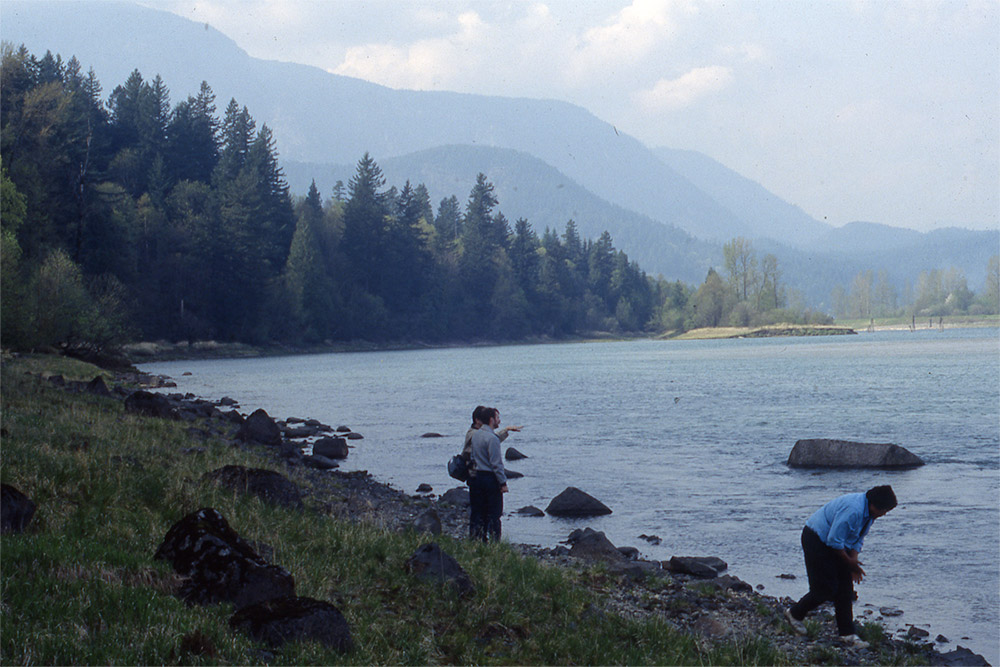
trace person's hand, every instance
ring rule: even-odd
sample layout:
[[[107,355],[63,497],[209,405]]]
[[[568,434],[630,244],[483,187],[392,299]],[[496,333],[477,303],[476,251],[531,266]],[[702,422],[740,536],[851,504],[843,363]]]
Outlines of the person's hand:
[[[507,484],[503,484],[500,488],[501,493],[507,493],[509,490]]]
[[[860,566],[860,562],[852,571],[851,575],[853,582],[857,584],[862,582],[863,578],[865,574],[864,570]]]
[[[521,431],[522,427],[520,426],[508,426],[506,427],[507,431],[513,431],[517,432]]]

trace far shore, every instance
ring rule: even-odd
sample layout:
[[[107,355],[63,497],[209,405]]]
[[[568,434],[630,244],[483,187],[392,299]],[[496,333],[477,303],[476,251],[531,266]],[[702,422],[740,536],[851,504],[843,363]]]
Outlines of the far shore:
[[[742,338],[847,335],[884,331],[923,330],[936,330],[956,328],[984,328],[1000,326],[1000,316],[986,316],[977,318],[965,317],[918,319],[914,328],[911,321],[893,320],[873,323],[854,320],[832,325],[804,325],[783,323],[758,327],[712,327],[695,329],[680,333],[669,331],[659,334],[629,334],[595,331],[568,338],[537,337],[516,341],[458,341],[435,343],[416,341],[377,342],[365,341],[329,342],[321,344],[297,346],[275,344],[256,346],[238,342],[200,341],[189,342],[149,341],[127,344],[122,348],[130,362],[137,364],[166,361],[210,359],[251,358],[275,356],[426,349],[443,349],[459,347],[483,347],[499,345],[522,345],[612,342],[635,340],[705,340]]]

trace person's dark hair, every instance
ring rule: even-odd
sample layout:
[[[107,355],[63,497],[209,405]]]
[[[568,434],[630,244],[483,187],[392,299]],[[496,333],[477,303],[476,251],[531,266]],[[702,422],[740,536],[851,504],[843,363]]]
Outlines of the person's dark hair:
[[[481,420],[483,424],[488,424],[493,416],[498,415],[499,411],[497,408],[491,407],[484,407],[481,416]]]
[[[479,404],[474,410],[472,414],[472,427],[475,427],[476,422],[485,423],[489,420],[490,413],[483,414],[490,409],[486,407]]]
[[[888,511],[896,507],[897,500],[891,485],[883,485],[874,487],[866,492],[866,497],[869,503],[881,510]]]

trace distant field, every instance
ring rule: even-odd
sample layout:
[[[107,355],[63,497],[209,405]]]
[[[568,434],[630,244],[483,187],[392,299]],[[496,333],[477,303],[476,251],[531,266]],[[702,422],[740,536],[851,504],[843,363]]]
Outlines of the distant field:
[[[876,330],[895,329],[908,329],[913,325],[918,329],[958,327],[983,327],[1000,326],[1000,315],[958,315],[954,316],[932,317],[918,317],[914,319],[910,317],[874,318],[874,326]],[[852,328],[860,332],[865,331],[873,322],[869,319],[854,319],[850,320],[838,320],[838,325]]]

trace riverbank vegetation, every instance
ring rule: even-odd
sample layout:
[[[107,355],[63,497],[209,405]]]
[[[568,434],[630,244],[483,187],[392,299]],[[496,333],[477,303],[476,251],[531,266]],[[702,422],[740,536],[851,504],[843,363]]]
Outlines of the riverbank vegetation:
[[[434,205],[423,184],[387,184],[374,158],[361,156],[354,178],[323,195],[314,186],[303,196],[293,196],[283,176],[272,131],[232,99],[220,115],[209,83],[171,107],[169,88],[159,75],[148,81],[136,70],[105,98],[96,73],[48,52],[41,58],[5,43],[0,64],[0,256],[3,347],[17,349],[61,348],[81,352],[112,349],[126,342],[161,340],[317,348],[565,339],[600,334],[645,335],[721,326],[757,327],[779,323],[827,325],[832,318],[807,307],[783,278],[774,254],[757,255],[748,239],[737,238],[724,245],[721,272],[711,268],[700,287],[650,276],[616,246],[607,231],[595,240],[581,238],[572,219],[561,229],[534,230],[529,220],[507,221],[487,175],[479,174],[464,204],[453,194]],[[988,288],[975,296],[957,275],[932,273],[919,287],[915,313],[998,312],[997,265],[993,261]],[[874,313],[872,295],[853,287],[848,300],[859,317]]]
[[[192,440],[188,423],[141,417],[123,411],[121,400],[58,389],[40,376],[57,372],[68,380],[88,380],[104,372],[87,364],[57,358],[58,368],[45,358],[4,359],[2,370],[3,481],[30,495],[38,509],[25,534],[3,536],[0,662],[10,664],[787,664],[792,661],[761,638],[709,643],[675,631],[661,618],[629,619],[604,611],[601,590],[609,578],[599,569],[580,571],[546,565],[503,544],[490,546],[442,537],[436,539],[466,568],[477,590],[470,599],[406,575],[402,565],[426,538],[411,531],[391,532],[375,523],[334,518],[323,511],[324,498],[308,498],[306,511],[275,507],[237,495],[202,479],[205,472],[230,464],[272,468],[275,461],[216,440]],[[232,605],[188,606],[173,595],[179,583],[167,564],[151,558],[171,525],[186,514],[203,507],[215,507],[244,538],[273,549],[272,561],[293,574],[298,594],[335,602],[349,622],[356,650],[344,656],[312,643],[297,643],[271,650],[228,628]],[[294,479],[296,469],[281,470]]]

